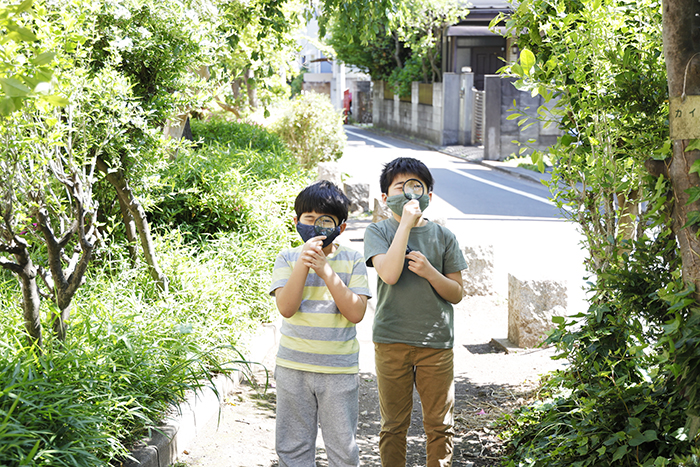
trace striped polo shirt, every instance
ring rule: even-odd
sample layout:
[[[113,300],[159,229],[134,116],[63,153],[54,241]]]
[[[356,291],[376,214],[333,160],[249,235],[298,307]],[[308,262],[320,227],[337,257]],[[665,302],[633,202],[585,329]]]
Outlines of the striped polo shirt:
[[[340,313],[326,284],[314,271],[310,268],[306,281],[299,310],[290,318],[284,318],[281,329],[281,338],[276,362],[279,366],[299,370],[319,373],[342,374],[353,374],[358,372],[359,343],[356,337],[355,324],[350,322]],[[326,257],[327,261],[331,267],[352,292],[370,297],[366,267],[363,256],[359,252],[337,244],[337,250]],[[274,266],[270,294],[287,283],[303,246],[283,250],[278,256]]]

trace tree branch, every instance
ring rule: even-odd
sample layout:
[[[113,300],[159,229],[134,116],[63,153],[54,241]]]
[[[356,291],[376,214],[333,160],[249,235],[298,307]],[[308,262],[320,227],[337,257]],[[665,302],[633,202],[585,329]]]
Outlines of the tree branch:
[[[5,258],[0,257],[0,267],[4,269],[12,272],[16,274],[21,275],[23,272],[23,267],[20,265]]]

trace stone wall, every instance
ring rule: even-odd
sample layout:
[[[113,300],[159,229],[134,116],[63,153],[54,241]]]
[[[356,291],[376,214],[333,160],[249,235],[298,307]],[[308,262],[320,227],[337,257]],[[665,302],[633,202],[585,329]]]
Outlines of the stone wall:
[[[379,81],[373,83],[373,125],[401,134],[427,140],[439,145],[455,144],[457,140],[456,129],[444,128],[443,121],[452,122],[452,119],[444,119],[445,102],[444,83],[432,83],[432,105],[423,104],[419,102],[419,82],[412,83],[412,93],[410,101],[400,99],[398,95],[394,95],[393,99],[384,99],[384,82]],[[453,81],[457,82],[451,77],[446,78],[451,86]],[[453,103],[448,102],[448,106],[453,106],[458,110]]]
[[[374,82],[372,94],[373,106],[373,125],[396,133],[423,139],[441,146],[461,144],[472,145],[472,121],[474,117],[473,73],[444,73],[442,83],[432,83],[432,105],[419,103],[419,82],[412,83],[411,101],[402,100],[395,94],[392,99],[384,99],[385,82]],[[554,144],[560,132],[555,124],[546,129],[544,123],[536,120],[537,110],[543,103],[541,96],[532,97],[529,92],[518,91],[513,85],[514,79],[502,78],[498,75],[486,75],[484,83],[485,98],[484,102],[483,129],[484,160],[502,160],[519,151],[520,146],[512,141],[526,143],[529,148],[543,150]],[[518,119],[508,120],[514,102],[518,111],[531,115],[532,119],[525,124],[518,126]],[[531,121],[535,125],[528,126]]]
[[[561,133],[555,124],[545,128],[544,122],[536,121],[537,109],[545,103],[541,96],[532,97],[530,93],[517,90],[514,85],[515,78],[503,78],[498,75],[486,75],[484,88],[485,92],[484,139],[484,159],[491,160],[504,160],[512,154],[517,154],[521,146],[512,141],[525,142],[527,147],[539,150],[544,150],[554,144]],[[518,112],[528,115],[532,118],[522,125],[518,125],[519,118],[508,120],[514,105]],[[535,143],[527,143],[531,139]],[[529,122],[535,123],[528,127]]]
[[[304,82],[301,88],[305,91],[314,92],[327,95],[330,97],[331,93],[331,82]]]

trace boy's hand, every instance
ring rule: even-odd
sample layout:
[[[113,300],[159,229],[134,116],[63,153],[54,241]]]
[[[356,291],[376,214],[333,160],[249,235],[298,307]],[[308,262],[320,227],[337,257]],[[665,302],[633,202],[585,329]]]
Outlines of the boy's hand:
[[[317,236],[308,240],[303,247],[300,256],[300,261],[307,267],[314,270],[324,281],[332,273],[332,269],[327,262],[326,257],[322,249],[322,241],[327,237],[323,236]]]
[[[303,245],[302,250],[302,254],[307,251],[317,251],[322,253],[322,243],[326,236],[317,236],[310,239]]]
[[[420,277],[430,280],[438,272],[424,255],[418,251],[412,251],[405,256],[408,260],[408,269]]]
[[[411,228],[416,226],[420,220],[422,213],[418,200],[411,200],[404,205],[401,219],[401,223],[406,222]]]

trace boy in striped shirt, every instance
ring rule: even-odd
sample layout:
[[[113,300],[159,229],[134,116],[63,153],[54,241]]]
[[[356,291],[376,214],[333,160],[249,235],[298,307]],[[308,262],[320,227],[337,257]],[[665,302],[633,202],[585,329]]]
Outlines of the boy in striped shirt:
[[[276,445],[280,467],[315,467],[315,443],[319,424],[322,433],[330,467],[359,466],[359,450],[355,440],[358,418],[359,367],[358,362],[359,346],[354,325],[363,319],[370,294],[365,263],[362,254],[332,241],[345,230],[349,201],[338,187],[327,181],[321,181],[304,188],[296,198],[294,223],[305,244],[298,247],[282,250],[275,263],[270,291],[283,318],[275,375],[277,390]]]

